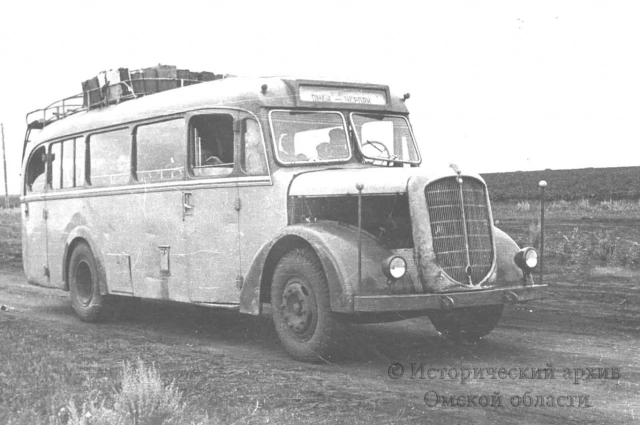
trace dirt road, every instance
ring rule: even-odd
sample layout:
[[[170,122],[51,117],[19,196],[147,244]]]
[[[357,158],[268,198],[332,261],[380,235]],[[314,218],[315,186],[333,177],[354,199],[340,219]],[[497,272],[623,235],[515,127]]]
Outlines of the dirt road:
[[[267,412],[272,408],[303,412],[320,424],[324,421],[352,423],[359,417],[378,423],[560,423],[640,423],[640,275],[624,269],[596,269],[587,276],[552,275],[547,278],[553,285],[546,301],[508,306],[497,329],[476,345],[452,345],[441,339],[426,318],[376,325],[350,325],[346,327],[342,353],[329,364],[303,364],[290,359],[278,342],[268,317],[248,317],[229,312],[176,304],[144,303],[126,319],[99,325],[81,323],[71,312],[67,293],[29,286],[18,270],[0,272],[0,337],[4,321],[23,320],[48,332],[93,338],[101,347],[105,364],[138,355],[176,369],[163,372],[191,375],[193,394],[209,394],[210,402],[252,406]],[[541,370],[552,366],[553,374]]]

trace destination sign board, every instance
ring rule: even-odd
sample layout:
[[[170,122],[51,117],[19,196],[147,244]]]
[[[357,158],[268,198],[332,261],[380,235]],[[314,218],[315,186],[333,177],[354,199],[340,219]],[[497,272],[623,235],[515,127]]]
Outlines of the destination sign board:
[[[385,91],[376,89],[344,88],[327,87],[306,85],[300,85],[300,100],[309,102],[320,103],[343,103],[369,105],[386,105],[387,101]]]

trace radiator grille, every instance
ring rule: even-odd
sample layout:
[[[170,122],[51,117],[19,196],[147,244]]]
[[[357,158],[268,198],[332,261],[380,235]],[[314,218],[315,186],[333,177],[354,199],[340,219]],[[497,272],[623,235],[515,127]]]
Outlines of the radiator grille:
[[[450,277],[460,283],[470,285],[477,285],[487,276],[491,269],[493,261],[493,252],[490,216],[484,184],[476,179],[462,177],[462,184],[458,180],[458,176],[435,181],[427,186],[425,190],[426,200],[430,218],[434,249],[438,263]]]

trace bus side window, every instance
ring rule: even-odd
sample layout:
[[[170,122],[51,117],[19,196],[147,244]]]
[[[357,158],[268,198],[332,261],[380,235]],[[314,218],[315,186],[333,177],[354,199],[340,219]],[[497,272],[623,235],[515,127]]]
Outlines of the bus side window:
[[[74,183],[75,187],[80,187],[84,186],[86,177],[85,175],[86,161],[86,144],[83,136],[82,138],[75,139],[75,176]]]
[[[62,152],[62,143],[56,143],[51,145],[50,152],[51,152],[50,157],[51,183],[51,189],[60,189],[62,184],[61,172]]]
[[[46,185],[46,167],[45,167],[47,155],[46,154],[46,149],[44,146],[39,148],[32,154],[27,167],[27,177],[26,181],[27,185],[26,190],[29,193],[40,193],[44,192]]]
[[[126,129],[94,134],[89,137],[90,181],[91,185],[101,187],[123,185],[129,182],[131,173],[130,160],[130,131]]]
[[[183,118],[146,125],[142,125],[136,128],[136,158],[137,180],[143,182],[148,182],[174,180],[180,180],[184,177],[185,147],[183,142],[185,124]]]
[[[266,156],[262,142],[260,128],[256,121],[250,118],[242,120],[242,155],[241,162],[243,171],[248,174],[253,175],[265,175],[267,172]]]
[[[69,188],[74,187],[74,146],[75,140],[73,139],[62,142],[62,157],[61,155],[62,162],[61,166],[62,170],[62,188]]]
[[[199,115],[191,118],[189,131],[190,155],[189,163],[192,174],[197,177],[208,176],[227,176],[233,171],[234,161],[234,145],[233,116],[224,114],[216,114],[214,115]]]

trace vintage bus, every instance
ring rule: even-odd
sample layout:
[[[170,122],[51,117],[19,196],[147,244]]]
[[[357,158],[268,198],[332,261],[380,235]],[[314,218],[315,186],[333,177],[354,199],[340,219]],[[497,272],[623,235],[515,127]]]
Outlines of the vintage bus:
[[[29,283],[69,291],[73,310],[83,321],[105,320],[126,298],[167,300],[236,309],[241,313],[259,315],[269,304],[278,336],[289,354],[300,361],[323,358],[335,350],[341,321],[376,322],[428,316],[437,330],[452,339],[477,339],[489,333],[500,320],[504,304],[540,298],[544,285],[534,282],[532,271],[538,263],[538,253],[531,247],[522,249],[494,224],[486,184],[480,176],[454,166],[436,170],[421,167],[421,156],[410,124],[405,95],[393,94],[386,85],[287,78],[233,77],[204,82],[98,107],[72,104],[81,97],[70,98],[30,115],[22,169],[22,238],[24,270]]]

